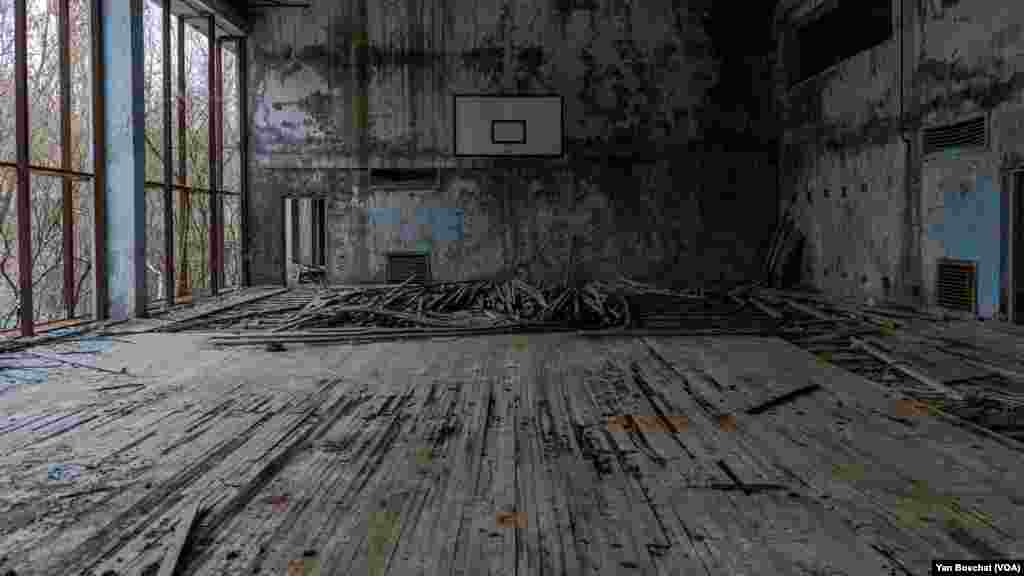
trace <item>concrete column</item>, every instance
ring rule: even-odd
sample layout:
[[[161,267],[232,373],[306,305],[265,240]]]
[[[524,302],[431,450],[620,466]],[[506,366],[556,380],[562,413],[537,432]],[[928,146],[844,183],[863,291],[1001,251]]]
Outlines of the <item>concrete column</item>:
[[[265,29],[246,41],[246,52],[239,60],[244,61],[246,90],[243,96],[246,100],[244,120],[250,131],[245,139],[246,155],[242,168],[246,181],[245,188],[246,200],[244,233],[246,237],[243,257],[247,266],[251,285],[286,284],[286,273],[284,201],[276,181],[271,179],[274,174],[263,169],[260,165],[270,159],[260,147],[265,144],[259,131],[255,129],[255,120],[269,102],[265,102],[263,79],[268,75],[268,68],[255,46],[263,42],[269,42],[270,35]]]
[[[105,202],[107,217],[107,265],[110,318],[116,320],[133,316],[146,317],[148,309],[145,260],[146,239],[144,173],[144,104],[143,81],[144,69],[143,16],[143,0],[102,0],[103,29],[102,34],[104,76],[102,88],[105,94],[105,115],[106,169]]]
[[[249,167],[250,173],[249,195],[246,215],[249,252],[244,256],[250,258],[249,269],[252,285],[286,284],[286,269],[287,257],[285,252],[286,230],[285,207],[284,199],[276,189],[273,183],[268,181],[267,174],[257,168]]]

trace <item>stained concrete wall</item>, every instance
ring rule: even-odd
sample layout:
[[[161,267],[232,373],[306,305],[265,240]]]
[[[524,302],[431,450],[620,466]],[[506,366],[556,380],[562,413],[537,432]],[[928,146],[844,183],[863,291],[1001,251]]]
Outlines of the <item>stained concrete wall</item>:
[[[925,198],[926,212],[926,239],[924,245],[925,278],[934,278],[937,259],[943,257],[975,261],[978,266],[978,313],[983,317],[993,317],[997,313],[1000,300],[1000,276],[1002,263],[1001,228],[1002,200],[995,184],[996,176],[990,165],[986,166],[984,154],[965,153],[954,157],[940,157],[932,160],[925,171],[924,188],[929,195]]]
[[[1005,302],[1006,258],[1004,171],[1024,161],[1024,135],[1021,131],[1024,78],[1024,4],[998,1],[893,0],[898,23],[893,38],[793,88],[784,85],[785,67],[778,67],[777,105],[784,129],[781,160],[786,176],[781,197],[797,192],[799,221],[811,240],[804,267],[811,284],[833,294],[885,297],[884,283],[894,286],[887,296],[934,304],[935,261],[942,257],[970,257],[979,263],[979,313],[991,318]],[[964,119],[977,114],[987,114],[991,124],[990,143],[982,150],[921,154],[920,129]],[[802,3],[794,0],[782,4],[776,33],[783,51],[790,26],[782,14]],[[853,222],[860,233],[844,234],[836,222]],[[835,191],[843,186],[856,193],[845,200]],[[831,190],[831,198],[824,198],[824,188]],[[805,200],[809,192],[815,203]],[[903,35],[899,26],[902,11]]]
[[[277,279],[283,260],[276,233],[284,223],[276,208],[283,194],[328,196],[328,270],[331,281],[378,281],[384,278],[384,253],[390,250],[429,249],[435,278],[452,280],[488,276],[519,269],[536,278],[562,278],[574,235],[581,275],[608,276],[622,273],[683,283],[749,278],[773,224],[777,150],[747,142],[731,146],[707,143],[708,127],[749,124],[758,112],[722,109],[709,97],[721,74],[701,18],[702,7],[670,1],[459,0],[376,2],[319,0],[308,9],[272,10],[255,23],[250,45],[252,247],[254,279]],[[566,99],[567,156],[559,161],[482,161],[451,158],[452,94],[458,92],[558,93]],[[375,169],[440,168],[437,181],[395,191],[357,169],[366,165]]]
[[[679,283],[731,282],[755,268],[763,241],[764,213],[751,212],[750,193],[770,197],[760,176],[769,171],[760,155],[721,154],[705,165],[649,166],[626,170],[593,166],[591,175],[577,169],[550,170],[545,167],[504,173],[446,172],[437,188],[380,189],[352,196],[344,207],[333,207],[338,218],[329,243],[337,248],[335,264],[346,281],[383,281],[388,251],[418,250],[431,253],[432,274],[439,279],[467,279],[496,276],[504,271],[521,270],[533,279],[549,282],[563,279],[575,235],[579,277],[614,278],[617,274],[664,279]],[[688,174],[703,174],[722,183],[712,190],[693,187]],[[507,184],[512,191],[507,197],[486,192],[488,188],[503,189]],[[755,230],[749,234],[737,229],[746,223]],[[772,200],[762,200],[762,207],[770,207]]]

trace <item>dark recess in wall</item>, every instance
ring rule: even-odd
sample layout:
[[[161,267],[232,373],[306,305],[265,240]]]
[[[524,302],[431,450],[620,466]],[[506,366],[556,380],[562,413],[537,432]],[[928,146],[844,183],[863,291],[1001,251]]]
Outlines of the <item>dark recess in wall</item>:
[[[862,51],[888,40],[894,32],[891,0],[839,0],[838,6],[812,21],[799,27],[796,36],[797,49],[799,53],[798,65],[790,80],[794,84],[809,78]]]
[[[710,38],[713,54],[719,63],[719,80],[710,90],[708,100],[713,108],[701,115],[708,120],[703,128],[706,139],[732,145],[743,145],[766,149],[775,147],[778,142],[778,133],[771,104],[773,70],[776,50],[770,27],[778,0],[745,3],[742,17],[737,18],[735,5],[727,2],[715,2],[710,4],[705,12],[704,28]]]

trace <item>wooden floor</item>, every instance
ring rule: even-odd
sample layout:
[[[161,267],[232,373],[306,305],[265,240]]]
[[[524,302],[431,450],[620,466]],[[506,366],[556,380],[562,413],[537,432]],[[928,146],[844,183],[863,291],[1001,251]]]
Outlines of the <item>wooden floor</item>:
[[[49,368],[47,380],[8,386],[0,394],[0,574],[157,574],[166,556],[181,553],[181,574],[224,575],[370,574],[375,575],[582,574],[821,575],[930,574],[930,560],[1024,556],[1024,453],[837,368],[776,338],[585,339],[574,335],[501,336],[347,346],[215,350],[196,334],[133,335],[86,359],[120,375],[83,368]],[[190,513],[198,500],[201,511],[190,534]]]

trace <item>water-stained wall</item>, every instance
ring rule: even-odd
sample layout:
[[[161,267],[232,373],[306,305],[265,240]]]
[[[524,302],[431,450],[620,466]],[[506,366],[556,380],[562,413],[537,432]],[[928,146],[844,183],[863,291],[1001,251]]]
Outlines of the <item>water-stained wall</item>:
[[[285,194],[328,197],[328,261],[334,281],[383,280],[385,252],[410,249],[430,251],[435,279],[465,279],[521,269],[534,277],[561,278],[574,241],[581,274],[605,276],[621,273],[686,281],[748,278],[773,223],[770,213],[776,201],[775,150],[745,142],[730,146],[706,142],[709,127],[737,124],[759,114],[719,107],[709,95],[723,74],[705,27],[704,6],[669,0],[393,0],[313,0],[311,8],[270,10],[255,24],[250,45],[252,246],[254,280],[277,281],[282,264],[280,201]],[[460,92],[555,93],[565,97],[567,156],[558,160],[456,160],[452,158],[452,94]],[[395,188],[364,167],[380,170],[428,168],[438,171],[420,185]]]
[[[805,272],[813,284],[833,294],[902,298],[934,304],[935,264],[942,257],[974,259],[979,265],[979,313],[987,317],[995,316],[1006,301],[1006,171],[1024,162],[1024,4],[994,0],[893,0],[896,28],[891,39],[791,88],[784,82],[785,67],[778,68],[777,102],[784,129],[781,163],[785,176],[781,197],[788,199],[795,192],[797,219],[810,238],[810,249],[805,254]],[[980,115],[988,117],[991,132],[985,148],[922,153],[920,130]],[[779,9],[778,37],[783,51],[789,26],[784,15],[803,0],[784,0]]]

